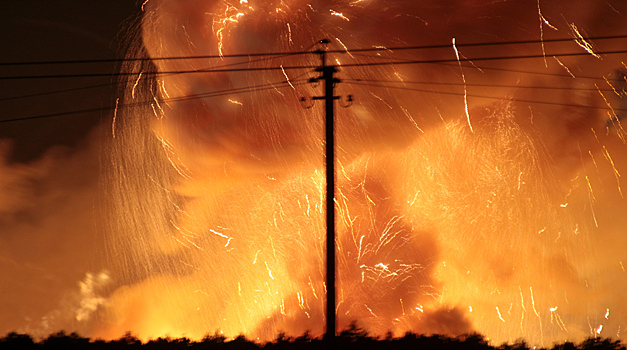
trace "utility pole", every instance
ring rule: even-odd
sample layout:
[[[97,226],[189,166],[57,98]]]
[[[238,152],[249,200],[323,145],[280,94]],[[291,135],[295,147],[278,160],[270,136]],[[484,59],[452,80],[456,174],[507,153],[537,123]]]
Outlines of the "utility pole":
[[[334,100],[338,100],[340,96],[334,96],[334,86],[341,81],[333,76],[338,70],[333,66],[327,66],[326,61],[326,50],[319,50],[315,52],[321,56],[321,66],[316,69],[316,73],[321,71],[322,75],[316,78],[312,78],[310,82],[324,81],[324,96],[314,96],[313,100],[325,100],[325,152],[326,174],[326,285],[326,293],[327,297],[326,312],[326,332],[325,337],[327,342],[333,346],[336,333],[336,275],[335,234],[335,160],[334,147],[335,141],[334,108]],[[326,38],[319,43],[326,44],[330,43]]]

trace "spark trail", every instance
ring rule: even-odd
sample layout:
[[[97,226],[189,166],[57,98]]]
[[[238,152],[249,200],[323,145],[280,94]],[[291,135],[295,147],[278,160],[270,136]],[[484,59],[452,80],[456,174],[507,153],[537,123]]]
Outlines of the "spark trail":
[[[585,37],[615,35],[626,29],[627,3],[611,0],[612,9],[578,0],[566,7],[548,2],[541,5],[487,1],[453,1],[450,7],[435,1],[393,1],[390,7],[378,1],[262,1],[152,0],[143,4],[142,22],[136,33],[142,42],[130,56],[142,53],[152,58],[221,56],[213,59],[153,60],[146,70],[187,73],[143,77],[130,83],[120,101],[146,102],[116,111],[115,138],[111,139],[108,179],[112,220],[110,243],[113,289],[94,335],[116,338],[129,329],[144,339],[166,335],[198,338],[216,329],[230,337],[243,333],[253,338],[271,340],[281,331],[297,336],[306,330],[321,336],[324,325],[324,230],[323,125],[321,105],[303,109],[299,98],[318,95],[317,87],[298,82],[315,71],[290,72],[285,67],[317,65],[315,54],[289,55],[246,61],[247,71],[202,72],[210,67],[241,64],[232,54],[263,52],[308,52],[320,38],[336,38],[340,52],[329,59],[342,62],[337,93],[358,96],[352,108],[336,108],[338,180],[337,214],[338,328],[344,328],[354,320],[372,334],[415,332],[455,335],[478,330],[495,343],[523,338],[534,344],[617,333],[627,326],[627,311],[618,291],[625,287],[617,266],[627,259],[621,229],[625,221],[614,216],[626,207],[617,185],[627,163],[626,149],[615,128],[606,125],[608,106],[624,103],[587,92],[624,67],[618,57],[595,58],[592,53],[608,51],[619,41],[589,42]],[[539,52],[538,59],[485,61],[474,69],[466,69],[455,42],[530,41],[540,17],[540,43],[464,48],[465,58]],[[453,39],[454,55],[448,47],[402,52],[383,50],[367,55],[356,53],[355,48],[396,47],[398,43],[445,44]],[[355,67],[350,65],[409,60],[456,59],[464,84],[460,89],[456,65],[426,64]],[[413,81],[437,81],[423,92],[394,88]],[[560,51],[593,49],[590,55],[559,57]],[[128,61],[126,70],[137,71],[142,62]],[[549,41],[576,33],[573,41]],[[472,88],[478,97],[468,101]],[[544,24],[555,30],[545,34]]]

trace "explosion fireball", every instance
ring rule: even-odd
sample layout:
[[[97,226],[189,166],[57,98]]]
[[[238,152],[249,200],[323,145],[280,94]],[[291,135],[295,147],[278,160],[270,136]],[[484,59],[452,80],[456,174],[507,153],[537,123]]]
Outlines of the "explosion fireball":
[[[320,87],[309,83],[319,62],[315,52],[322,37],[330,40],[328,59],[339,68],[337,94],[354,96],[354,105],[336,109],[337,198],[337,309],[339,330],[354,320],[372,334],[437,333],[452,335],[477,331],[496,343],[524,338],[535,345],[599,335],[621,339],[627,326],[625,218],[621,176],[627,165],[625,132],[620,122],[626,107],[624,51],[627,7],[625,1],[349,0],[151,0],[144,2],[123,78],[126,82],[112,126],[106,181],[110,202],[109,251],[111,292],[103,303],[93,335],[112,339],[130,331],[144,339],[168,335],[197,339],[216,330],[230,337],[244,334],[254,339],[271,340],[281,331],[297,336],[308,330],[318,337],[324,330],[325,278],[324,154],[323,105],[302,103],[299,98],[320,95]]]

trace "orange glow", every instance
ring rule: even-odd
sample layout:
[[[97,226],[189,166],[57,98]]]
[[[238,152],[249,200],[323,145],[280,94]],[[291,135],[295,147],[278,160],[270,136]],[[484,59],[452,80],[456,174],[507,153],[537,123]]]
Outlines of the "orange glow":
[[[318,65],[317,55],[250,58],[230,57],[237,53],[307,51],[320,38],[337,38],[332,50],[413,45],[451,44],[440,49],[330,54],[330,62],[342,59],[337,93],[357,98],[351,108],[336,108],[338,169],[337,210],[338,326],[342,329],[355,320],[372,334],[415,332],[456,335],[477,330],[496,343],[524,338],[534,344],[550,345],[553,341],[578,340],[594,334],[614,337],[627,327],[627,303],[618,291],[625,287],[624,203],[619,181],[627,166],[627,150],[619,130],[626,91],[616,87],[602,93],[598,86],[624,66],[617,55],[597,56],[617,45],[615,40],[590,41],[587,37],[623,34],[627,5],[618,0],[586,12],[583,0],[565,5],[484,1],[454,1],[450,8],[437,1],[410,1],[389,7],[380,1],[298,0],[276,1],[151,0],[145,3],[140,33],[149,58],[219,56],[211,59],[153,60],[157,72],[234,68],[278,68],[274,70],[164,74],[152,82],[147,73],[130,82],[122,101],[145,101],[147,105],[117,110],[115,132],[110,144],[111,278],[116,281],[94,335],[113,339],[130,330],[142,339],[168,335],[199,339],[216,331],[232,338],[242,333],[253,339],[271,340],[279,333],[322,335],[324,327],[324,239],[323,106],[318,102],[306,110],[299,97],[320,95],[319,87],[307,83],[314,72],[287,68]],[[444,59],[448,62],[357,67],[350,64]],[[468,43],[531,40],[531,44],[469,47]],[[464,61],[472,58],[525,55],[540,54],[534,59]],[[559,53],[586,52],[584,56],[559,56]],[[549,39],[573,37],[571,41],[550,43]]]

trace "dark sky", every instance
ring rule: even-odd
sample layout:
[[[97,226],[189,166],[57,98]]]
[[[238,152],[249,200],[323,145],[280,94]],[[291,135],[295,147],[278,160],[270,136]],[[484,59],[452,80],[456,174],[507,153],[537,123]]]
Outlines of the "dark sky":
[[[0,66],[0,114],[0,120],[39,116],[106,107],[100,112],[74,114],[29,120],[0,123],[0,139],[14,139],[11,161],[29,161],[37,157],[46,149],[53,145],[76,146],[95,125],[110,117],[110,110],[105,108],[114,102],[116,76],[93,78],[18,79],[3,79],[8,76],[62,74],[117,73],[118,63],[100,63],[96,64],[6,65]],[[132,21],[140,6],[132,0],[113,0],[109,1],[75,0],[47,1],[39,0],[9,0],[0,2],[0,63],[82,60],[121,58],[123,54],[121,47],[125,37],[125,25]],[[48,93],[69,89],[74,91],[52,94]]]

